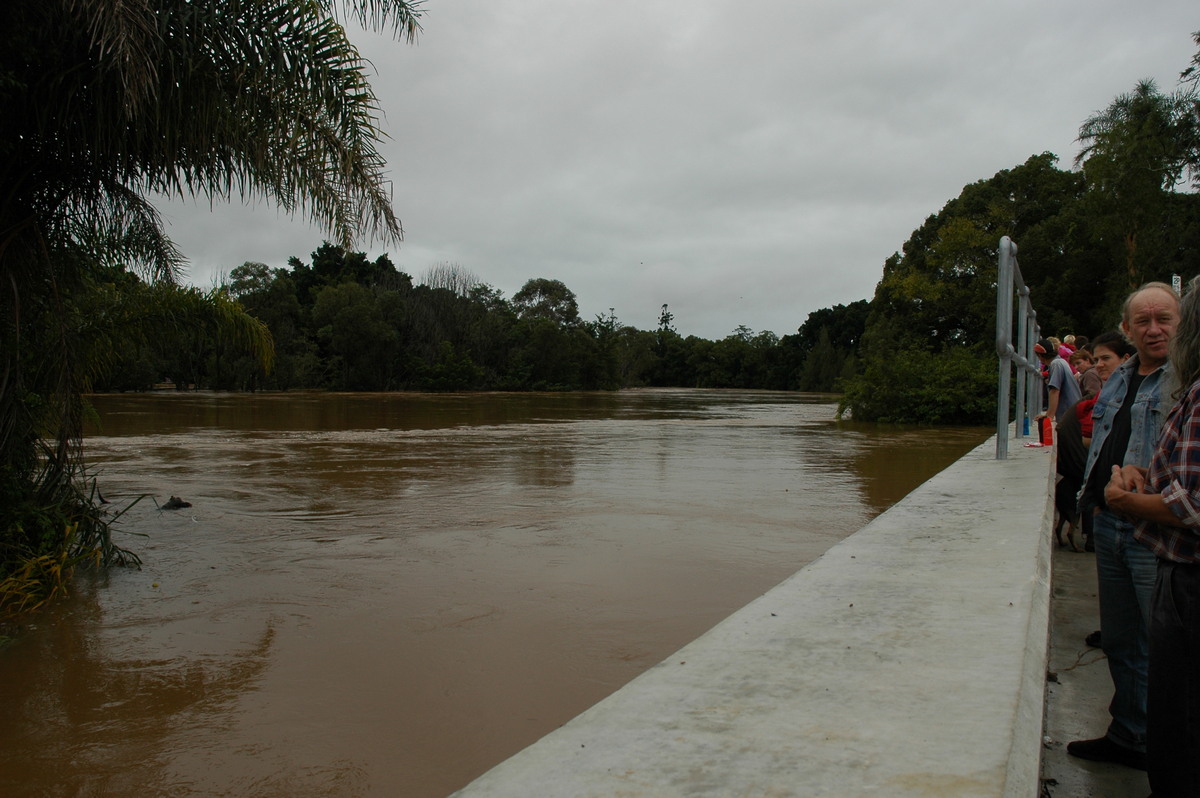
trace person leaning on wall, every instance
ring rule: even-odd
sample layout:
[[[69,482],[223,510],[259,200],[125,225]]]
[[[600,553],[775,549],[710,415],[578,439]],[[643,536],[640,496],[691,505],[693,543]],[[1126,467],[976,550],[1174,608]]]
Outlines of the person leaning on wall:
[[[1150,611],[1147,734],[1148,775],[1155,798],[1193,798],[1200,795],[1200,645],[1200,277],[1194,278],[1180,306],[1179,322],[1171,342],[1170,357],[1178,388],[1172,393],[1177,402],[1170,411],[1147,470],[1132,465],[1114,469],[1104,495],[1111,510],[1138,521],[1134,536],[1157,556],[1157,571]]]
[[[1034,351],[1046,371],[1046,382],[1048,393],[1047,409],[1045,413],[1039,414],[1038,418],[1050,417],[1057,423],[1063,418],[1064,414],[1080,400],[1081,392],[1079,384],[1066,361],[1057,355],[1057,348],[1053,343],[1053,339],[1040,339],[1034,347]]]

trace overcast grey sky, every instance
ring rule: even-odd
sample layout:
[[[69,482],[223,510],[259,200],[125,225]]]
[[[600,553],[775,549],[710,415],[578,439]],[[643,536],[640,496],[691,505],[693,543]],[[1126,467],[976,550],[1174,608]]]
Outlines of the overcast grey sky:
[[[530,277],[558,278],[577,294],[585,320],[613,308],[621,322],[650,330],[667,302],[681,333],[721,339],[739,325],[789,335],[816,309],[871,297],[886,258],[963,186],[1049,150],[1071,167],[1079,123],[1145,77],[1170,90],[1196,50],[1190,34],[1200,28],[1197,0],[993,0],[815,0],[638,0],[428,0],[417,47],[364,33],[353,38],[377,71],[373,81],[390,138],[383,147],[406,240],[398,247],[359,242],[371,258],[383,252],[417,280],[435,263],[455,262],[511,297]],[[209,208],[207,201],[162,203],[170,234],[191,261],[190,282],[203,286],[248,259],[282,267],[292,254],[307,260],[324,234],[263,204]]]

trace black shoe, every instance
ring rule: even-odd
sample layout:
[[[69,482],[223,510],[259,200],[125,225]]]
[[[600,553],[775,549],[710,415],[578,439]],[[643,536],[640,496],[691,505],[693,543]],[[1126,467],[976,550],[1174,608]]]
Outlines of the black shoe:
[[[1102,648],[1102,642],[1101,631],[1097,630],[1089,634],[1085,638],[1085,644],[1090,647],[1097,648]]]
[[[1105,737],[1095,739],[1074,741],[1067,744],[1067,752],[1072,756],[1092,761],[1113,763],[1144,771],[1147,769],[1146,762],[1146,754],[1120,745]]]

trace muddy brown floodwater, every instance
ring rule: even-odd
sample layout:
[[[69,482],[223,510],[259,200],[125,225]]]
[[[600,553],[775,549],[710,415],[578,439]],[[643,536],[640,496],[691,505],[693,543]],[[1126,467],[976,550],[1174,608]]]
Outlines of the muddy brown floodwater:
[[[647,390],[615,393],[442,395],[360,394],[98,396],[86,450],[102,490],[116,508],[148,493],[125,514],[117,539],[142,557],[143,568],[78,579],[70,598],[33,618],[0,654],[0,794],[7,796],[444,796],[593,704],[812,560],[987,437],[984,429],[890,429],[835,422],[830,400],[785,393]],[[193,503],[181,511],[157,509],[171,494]]]

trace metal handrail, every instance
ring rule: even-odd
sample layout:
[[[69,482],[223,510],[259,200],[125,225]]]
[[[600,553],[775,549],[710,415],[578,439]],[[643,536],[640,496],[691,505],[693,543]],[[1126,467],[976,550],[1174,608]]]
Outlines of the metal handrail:
[[[1022,278],[1017,257],[1018,246],[1006,235],[999,242],[996,313],[996,349],[999,360],[999,377],[996,433],[996,459],[1007,459],[1011,377],[1013,364],[1017,366],[1016,408],[1013,438],[1021,439],[1027,434],[1023,424],[1032,408],[1040,408],[1041,369],[1034,352],[1034,346],[1041,334],[1030,298],[1030,293]],[[1020,302],[1017,314],[1017,335],[1015,347],[1012,340],[1014,284]]]

